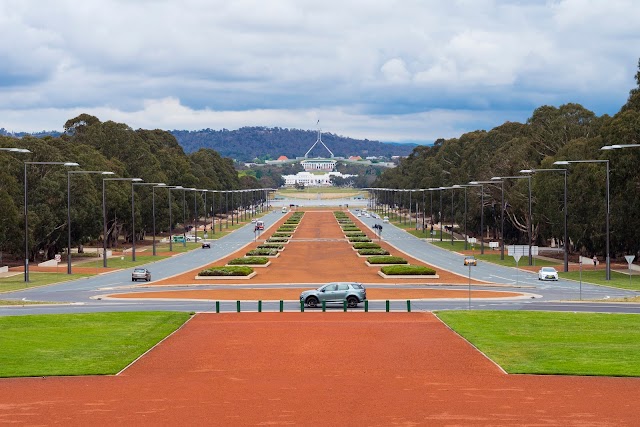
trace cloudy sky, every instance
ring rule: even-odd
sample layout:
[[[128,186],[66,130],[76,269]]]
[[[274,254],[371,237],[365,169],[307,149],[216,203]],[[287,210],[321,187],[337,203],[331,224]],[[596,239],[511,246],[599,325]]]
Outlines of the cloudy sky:
[[[324,132],[384,141],[429,143],[440,137],[449,138],[471,130],[489,129],[506,121],[525,121],[537,106],[577,102],[599,114],[615,114],[632,88],[640,54],[640,6],[633,0],[169,0],[0,0],[0,126],[10,131],[62,130],[65,121],[82,113],[129,124],[132,128],[189,129],[235,129],[244,126],[314,129],[318,119]]]

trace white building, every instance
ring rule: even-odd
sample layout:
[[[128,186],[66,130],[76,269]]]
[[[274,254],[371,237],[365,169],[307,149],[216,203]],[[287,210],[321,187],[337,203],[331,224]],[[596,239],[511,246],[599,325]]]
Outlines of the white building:
[[[300,172],[294,175],[282,175],[282,177],[285,181],[285,186],[303,185],[307,187],[332,186],[331,177],[333,176],[343,178],[348,178],[357,176],[358,175],[344,174],[337,172],[329,172],[322,174],[314,174],[306,171],[304,172]]]
[[[314,159],[306,159],[300,162],[305,171],[334,171],[337,161],[332,159],[319,158]]]

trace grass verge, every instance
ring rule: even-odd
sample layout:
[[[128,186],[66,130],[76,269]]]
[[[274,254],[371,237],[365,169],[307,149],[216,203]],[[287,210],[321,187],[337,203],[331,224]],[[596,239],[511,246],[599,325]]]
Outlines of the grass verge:
[[[0,377],[86,375],[97,375],[116,374],[139,356],[183,324],[189,317],[189,313],[169,312],[126,312],[119,313],[64,314],[58,315],[16,316],[0,317],[0,340],[3,344],[0,348]]]
[[[66,271],[61,268],[59,273],[51,273],[29,272],[29,282],[24,282],[24,273],[0,279],[0,293],[22,290],[65,281],[91,276],[91,274],[70,274],[72,275],[63,274],[62,271]]]
[[[611,272],[611,280],[607,281],[605,278],[606,274],[604,270],[598,270],[594,271],[582,270],[582,282],[613,287],[623,289],[638,291],[640,291],[640,276],[631,276],[614,271]],[[577,281],[580,280],[580,271],[573,271],[569,272],[559,272],[560,277]]]
[[[516,311],[443,311],[437,313],[438,317],[479,349],[509,373],[514,374],[551,374],[617,376],[640,376],[640,316],[631,314],[573,313],[559,313]]]

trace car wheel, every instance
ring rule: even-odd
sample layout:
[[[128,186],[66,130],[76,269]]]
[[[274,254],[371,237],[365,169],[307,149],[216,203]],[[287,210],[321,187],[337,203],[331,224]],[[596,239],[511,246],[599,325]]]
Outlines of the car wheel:
[[[319,302],[319,301],[316,297],[310,296],[312,297],[308,297],[306,301],[306,305],[311,308],[313,308],[317,306]]]
[[[133,278],[132,277],[131,281],[134,282],[137,280]]]
[[[148,282],[151,280],[150,277],[145,280]]]
[[[357,307],[357,306],[359,302],[358,298],[354,297],[355,296],[351,296],[347,298],[347,303],[348,307],[353,308]]]

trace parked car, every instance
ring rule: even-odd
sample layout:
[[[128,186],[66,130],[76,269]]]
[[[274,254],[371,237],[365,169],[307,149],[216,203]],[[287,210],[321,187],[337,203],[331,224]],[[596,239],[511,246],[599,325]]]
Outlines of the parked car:
[[[145,268],[134,268],[133,272],[132,273],[132,281],[142,280],[149,281],[151,280],[151,274],[149,270]]]
[[[186,237],[186,241],[189,242],[199,241],[203,239],[201,237],[197,237],[192,235],[187,235]]]
[[[473,256],[465,256],[463,262],[464,266],[470,266],[468,265],[477,266],[477,259]]]
[[[383,222],[386,223],[390,222],[389,221],[389,217],[388,216],[384,216],[383,218]]]
[[[210,249],[211,247],[211,243],[209,242],[203,242],[202,245],[203,250],[205,248],[206,248]]]
[[[551,280],[558,281],[558,274],[557,270],[553,267],[543,267],[539,270],[538,275],[538,280]]]
[[[300,300],[308,307],[312,308],[318,306],[322,301],[329,302],[342,302],[346,300],[348,307],[353,308],[366,299],[366,289],[362,284],[354,282],[331,282],[316,289],[304,291],[300,294]]]

